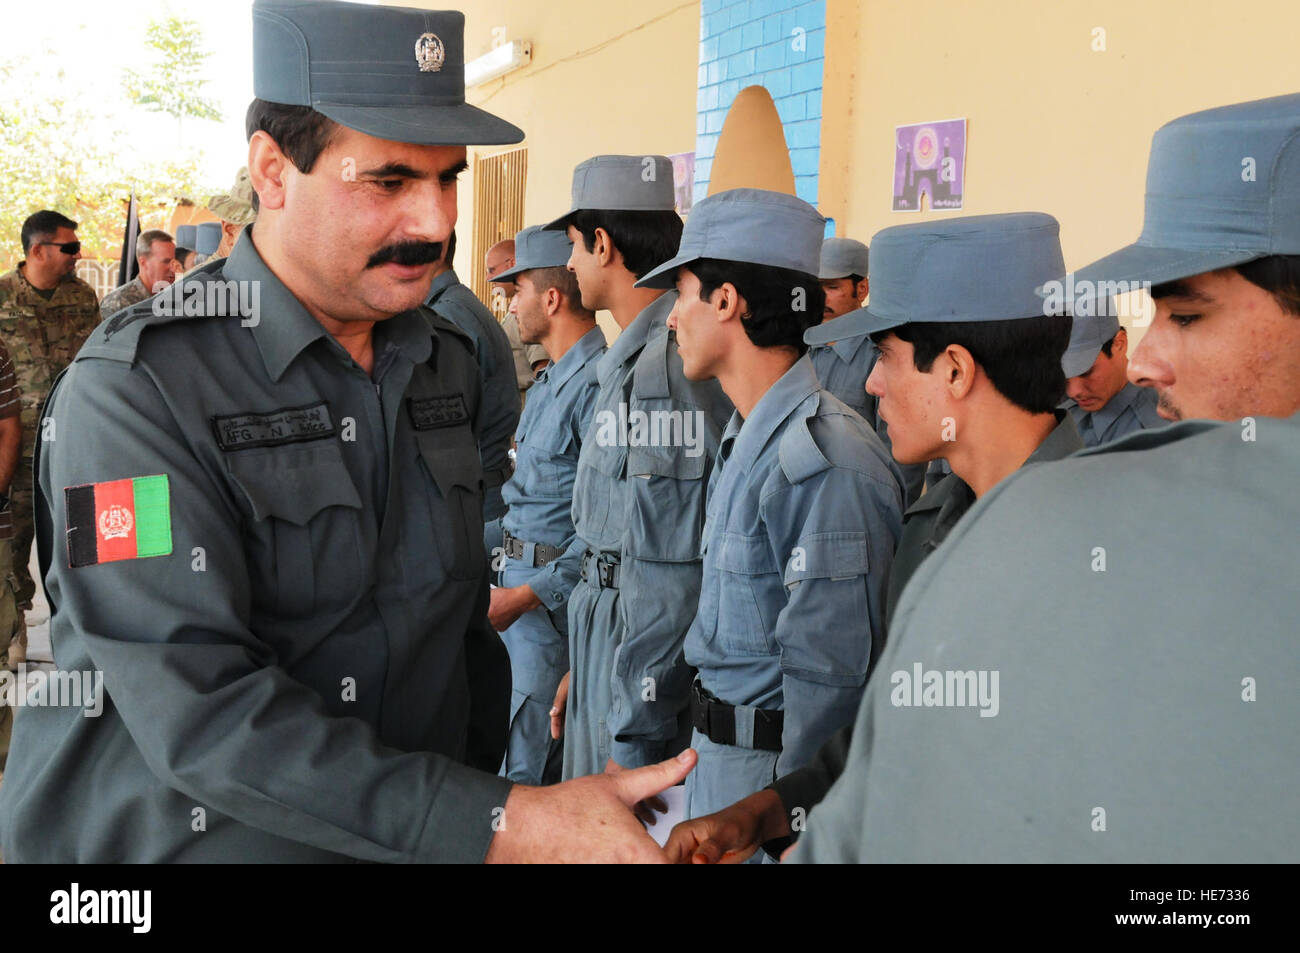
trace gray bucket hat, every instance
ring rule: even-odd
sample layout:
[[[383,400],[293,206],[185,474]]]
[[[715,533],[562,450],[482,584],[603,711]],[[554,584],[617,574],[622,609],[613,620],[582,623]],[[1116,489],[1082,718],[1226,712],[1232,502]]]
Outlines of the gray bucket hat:
[[[716,259],[777,267],[816,276],[826,221],[813,206],[787,193],[749,188],[739,188],[720,192],[706,198],[694,206],[684,228],[677,255],[651,271],[636,283],[637,287],[671,288],[675,284],[677,268],[703,258]]]
[[[970,322],[1044,317],[1044,304],[1035,289],[1064,271],[1057,219],[1045,213],[1026,212],[960,217],[886,228],[872,237],[870,271],[871,299],[867,307],[840,317],[841,326],[827,332],[828,324],[816,326],[804,337],[807,344],[824,343],[815,332],[844,335],[874,333],[912,322]]]
[[[665,155],[632,156],[626,155],[600,155],[585,160],[575,168],[572,182],[570,211],[542,227],[548,230],[565,230],[573,214],[579,210],[675,211],[675,190],[672,163]]]
[[[867,278],[869,266],[869,249],[867,245],[855,240],[843,237],[833,237],[825,240],[822,246],[818,278],[827,280],[844,278],[854,275]]]
[[[256,0],[253,9],[254,96],[280,104],[309,106],[346,127],[386,140],[423,145],[486,145],[516,143],[525,137],[519,128],[465,102],[464,15],[457,11],[434,11],[323,0]]]
[[[1106,281],[1159,284],[1269,256],[1300,254],[1300,95],[1294,94],[1202,111],[1173,120],[1154,133],[1148,169],[1143,231],[1136,242],[1075,272],[1073,283]]]
[[[539,268],[563,267],[568,263],[572,249],[572,244],[564,232],[545,229],[541,226],[529,226],[517,233],[515,241],[515,263],[513,267],[494,276],[490,281],[494,283],[512,280],[522,272]]]

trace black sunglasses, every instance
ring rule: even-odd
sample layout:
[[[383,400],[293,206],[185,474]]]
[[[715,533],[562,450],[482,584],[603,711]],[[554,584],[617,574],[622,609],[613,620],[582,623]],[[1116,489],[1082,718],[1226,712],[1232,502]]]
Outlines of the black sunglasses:
[[[37,243],[40,245],[51,245],[57,247],[62,254],[71,255],[75,255],[80,251],[81,247],[80,241],[73,241],[64,243],[44,242]]]

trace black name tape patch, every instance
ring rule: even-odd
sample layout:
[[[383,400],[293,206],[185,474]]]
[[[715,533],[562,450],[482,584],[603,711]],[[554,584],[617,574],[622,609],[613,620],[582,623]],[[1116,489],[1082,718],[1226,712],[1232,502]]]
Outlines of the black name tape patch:
[[[311,405],[284,408],[264,413],[252,412],[213,417],[212,422],[217,441],[223,451],[228,452],[259,447],[274,446],[334,437],[336,431],[329,414],[327,401]]]
[[[413,427],[417,430],[427,430],[443,428],[463,424],[470,420],[463,394],[457,394],[408,399],[408,409]]]

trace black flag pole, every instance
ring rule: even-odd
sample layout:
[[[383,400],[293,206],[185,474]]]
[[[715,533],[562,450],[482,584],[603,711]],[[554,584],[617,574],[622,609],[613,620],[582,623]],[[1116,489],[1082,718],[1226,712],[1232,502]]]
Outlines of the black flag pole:
[[[134,279],[138,273],[138,264],[135,253],[135,247],[139,232],[138,210],[135,196],[132,190],[129,200],[127,212],[127,217],[118,278],[117,287],[121,287]]]

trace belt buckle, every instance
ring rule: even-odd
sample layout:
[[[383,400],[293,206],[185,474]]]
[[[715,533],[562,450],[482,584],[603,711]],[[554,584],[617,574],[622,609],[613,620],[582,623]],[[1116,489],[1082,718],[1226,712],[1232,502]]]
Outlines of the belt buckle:
[[[613,582],[614,566],[609,563],[602,562],[598,564],[598,570],[600,585],[604,588],[613,588]]]
[[[712,741],[711,710],[709,699],[698,679],[692,683],[692,693],[697,704],[697,708],[701,715],[700,722],[694,726]]]

